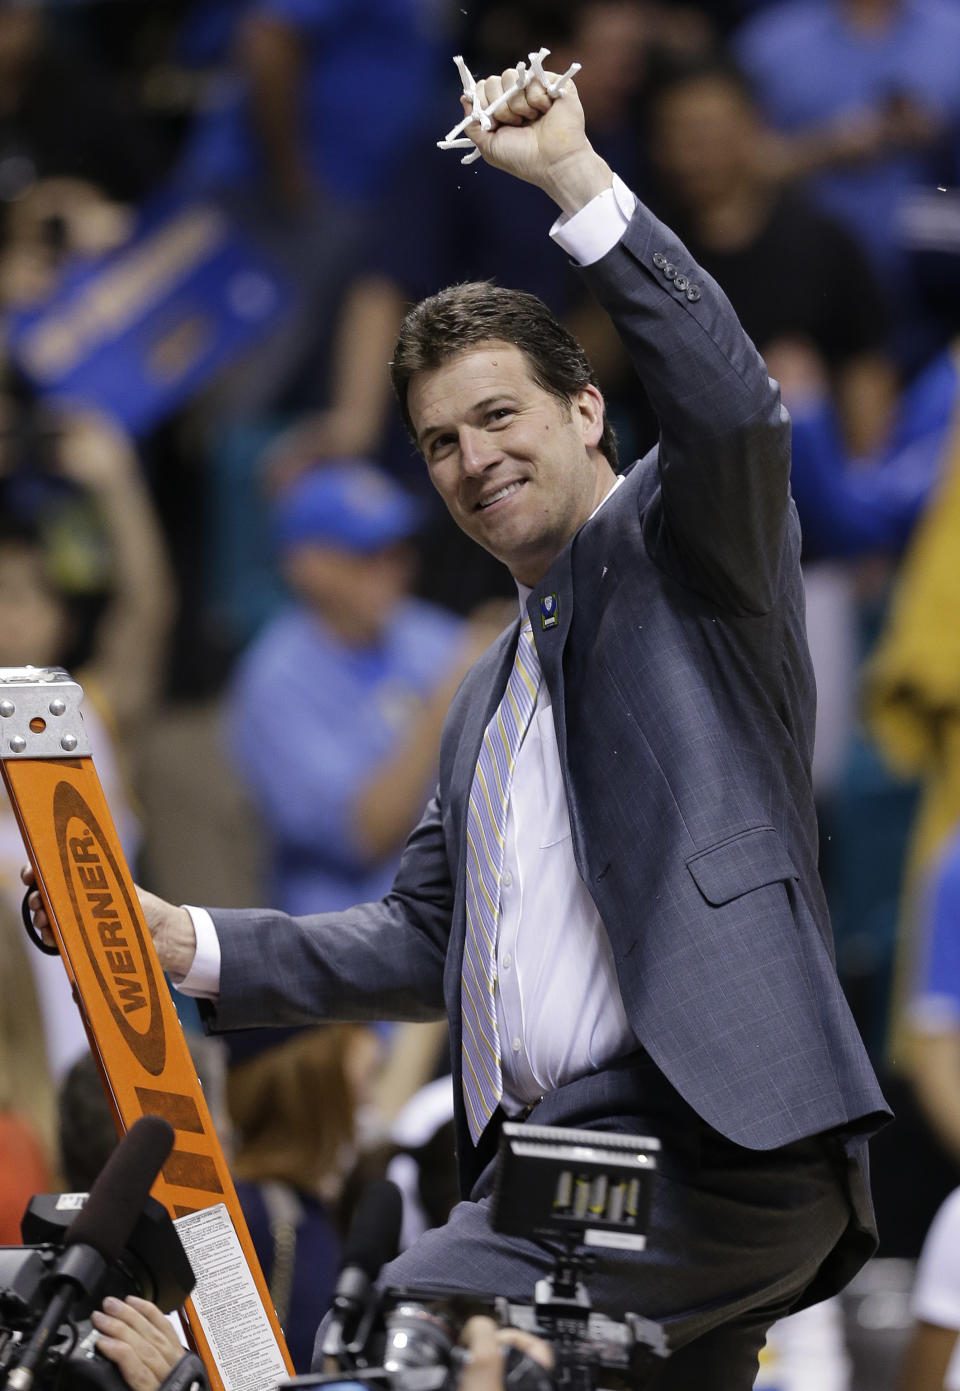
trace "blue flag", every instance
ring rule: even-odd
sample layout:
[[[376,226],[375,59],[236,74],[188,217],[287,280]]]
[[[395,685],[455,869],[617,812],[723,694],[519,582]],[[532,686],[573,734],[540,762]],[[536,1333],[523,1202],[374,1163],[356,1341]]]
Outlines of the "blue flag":
[[[135,436],[149,430],[189,398],[238,353],[277,326],[292,303],[292,287],[275,265],[237,232],[225,212],[212,204],[164,200],[145,209],[129,242],[101,257],[72,263],[54,291],[41,304],[7,315],[9,349],[18,366],[43,395],[62,395],[88,403],[114,416]]]

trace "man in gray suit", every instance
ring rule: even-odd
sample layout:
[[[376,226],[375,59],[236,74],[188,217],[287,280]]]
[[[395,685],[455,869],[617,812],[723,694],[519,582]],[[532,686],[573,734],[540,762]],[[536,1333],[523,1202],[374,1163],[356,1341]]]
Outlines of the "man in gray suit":
[[[408,842],[394,886],[384,900],[334,914],[293,919],[274,913],[176,909],[144,896],[162,962],[184,987],[205,996],[216,1029],[340,1018],[449,1018],[463,1203],[383,1273],[389,1284],[428,1282],[526,1299],[550,1260],[538,1245],[493,1234],[485,1221],[500,1117],[659,1135],[664,1146],[646,1251],[604,1256],[590,1278],[595,1304],[615,1316],[628,1309],[665,1322],[674,1351],[656,1387],[749,1388],[767,1326],[782,1313],[840,1287],[875,1248],[864,1145],[888,1114],[835,974],[827,912],[817,872],[817,841],[809,774],[815,697],[804,632],[798,524],[789,493],[789,427],[778,393],[720,290],[591,149],[574,88],[557,101],[536,84],[517,94],[492,130],[473,135],[487,161],[544,189],[563,213],[552,231],[617,324],[661,422],[660,446],[620,475],[599,389],[581,349],[533,298],[486,285],[455,287],[419,304],[406,319],[391,367],[401,406],[443,500],[464,530],[508,565],[521,591],[521,618],[481,657],[456,694],[444,729],[437,791]],[[514,78],[510,71],[483,84],[488,103]]]

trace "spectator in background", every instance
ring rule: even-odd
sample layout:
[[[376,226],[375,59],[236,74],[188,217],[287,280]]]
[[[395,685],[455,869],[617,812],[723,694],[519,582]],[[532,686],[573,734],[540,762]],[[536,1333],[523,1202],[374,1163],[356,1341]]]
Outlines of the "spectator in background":
[[[416,565],[411,541],[421,517],[416,502],[372,465],[354,461],[314,469],[283,491],[276,503],[273,524],[282,569],[294,601],[263,629],[239,661],[227,698],[230,750],[252,793],[272,848],[272,898],[293,914],[332,910],[382,895],[392,881],[398,854],[434,779],[442,725],[450,699],[469,666],[503,626],[499,612],[464,625],[448,613],[409,596]]]
[[[56,1095],[57,1129],[57,1150],[63,1181],[70,1192],[89,1192],[118,1143],[118,1127],[99,1066],[92,1053],[88,1051],[80,1056],[61,1080]],[[215,1129],[225,1149],[229,1147],[229,1128],[224,1097],[225,1071],[225,1046],[223,1041],[191,1032],[185,1035]]]
[[[64,407],[44,408],[9,394],[0,398],[0,666],[66,666],[85,689],[84,720],[96,763],[127,857],[133,860],[138,836],[126,775],[138,735],[159,694],[166,635],[172,612],[171,582],[157,524],[130,440],[103,418]],[[30,958],[43,1008],[51,1066],[58,1077],[87,1045],[62,964],[32,952]],[[20,912],[19,872],[25,853],[13,811],[5,801],[0,810],[0,891],[14,912]]]
[[[816,557],[901,556],[916,524],[939,487],[942,474],[948,472],[956,406],[960,393],[956,356],[948,351],[939,354],[900,392],[893,420],[881,448],[858,458],[845,449],[832,406],[829,383],[822,361],[800,343],[773,352],[776,376],[790,402],[793,448],[791,486],[802,524],[805,556]]]
[[[20,1244],[20,1222],[28,1201],[37,1192],[50,1191],[56,1166],[54,1085],[47,1060],[42,1017],[27,958],[22,924],[6,904],[0,901],[0,1246]]]
[[[236,16],[231,60],[217,99],[201,112],[183,150],[177,180],[198,195],[218,195],[241,222],[280,261],[297,284],[301,308],[264,351],[250,357],[247,372],[234,371],[218,397],[220,407],[254,413],[279,405],[300,404],[298,392],[314,405],[325,374],[326,328],[358,257],[371,214],[395,156],[404,148],[432,98],[438,70],[439,35],[428,4],[421,0],[248,0]]]
[[[117,1124],[105,1091],[104,1081],[93,1054],[88,1051],[77,1058],[61,1081],[57,1091],[57,1134],[60,1163],[64,1181],[70,1192],[89,1192],[118,1143]]]
[[[242,1030],[225,1036],[229,1054],[226,1083],[227,1106],[233,1129],[232,1169],[241,1206],[297,1372],[308,1372],[317,1325],[330,1302],[339,1266],[341,1235],[336,1209],[345,1178],[356,1157],[359,1112],[371,1099],[374,1077],[382,1055],[376,1032],[361,1025],[342,1024],[284,1031]]]
[[[40,180],[61,175],[96,185],[111,197],[126,201],[138,200],[150,187],[160,171],[159,160],[135,112],[122,105],[112,84],[74,50],[65,53],[51,37],[42,5],[23,0],[0,0],[0,204],[13,204]]]
[[[956,354],[945,357],[940,406],[948,405],[940,473],[936,488],[901,563],[884,626],[864,674],[864,714],[869,729],[895,773],[920,780],[920,794],[911,829],[904,870],[897,944],[899,961],[894,982],[891,1040],[894,1059],[903,1052],[903,1008],[918,978],[918,947],[922,947],[929,876],[955,827],[960,824],[960,585],[956,560],[960,550],[960,394]]]
[[[828,380],[847,449],[856,456],[876,450],[885,440],[896,399],[895,371],[886,350],[887,320],[883,296],[864,253],[846,229],[795,192],[787,192],[770,179],[759,158],[765,134],[748,85],[739,72],[720,57],[708,56],[665,63],[647,90],[647,152],[659,184],[664,216],[677,230],[692,253],[725,289],[744,327],[769,364],[779,348],[798,344],[816,355]]]
[[[960,46],[960,11],[951,0],[785,0],[749,20],[733,38],[733,52],[754,86],[764,112],[781,137],[768,151],[778,174],[790,178],[805,177],[821,206],[843,220],[867,249],[894,305],[898,359],[911,372],[941,344],[916,303],[906,259],[897,238],[897,208],[905,192],[916,183],[937,184],[937,162],[960,131],[960,79],[956,62]]]
[[[911,1301],[915,1321],[899,1370],[896,1391],[960,1391],[960,1353],[957,1349],[957,1336],[960,1331],[960,1192],[958,1188],[943,1202],[925,1239],[918,1266]]]
[[[54,291],[65,267],[73,257],[96,257],[116,249],[128,238],[134,222],[130,207],[110,199],[99,187],[86,181],[67,177],[51,177],[36,182],[7,208],[0,248],[0,302],[5,310],[15,312],[35,307]]]
[[[444,1225],[459,1198],[455,1147],[453,1081],[450,1074],[432,1080],[412,1095],[394,1117],[390,1132],[390,1144],[385,1152],[386,1176],[398,1186],[403,1198],[403,1217],[400,1238],[400,1251],[406,1250],[429,1228]]]
[[[100,588],[99,610],[85,653],[73,655],[82,662],[82,674],[93,701],[106,713],[122,740],[132,740],[158,698],[161,688],[166,638],[172,614],[172,580],[162,539],[133,444],[120,428],[100,414],[72,407],[18,402],[10,396],[0,400],[0,467],[9,513],[23,517],[52,543],[48,554],[34,553],[35,564],[65,573],[78,558],[70,552],[80,544],[73,527],[80,508],[87,514],[87,542],[96,571],[87,577],[87,585]],[[4,665],[54,665],[69,655],[77,637],[69,631],[69,614],[49,612],[45,626],[38,632],[12,609],[4,615]],[[72,497],[74,522],[63,504]]]
[[[324,196],[367,206],[378,191],[393,155],[402,148],[432,92],[440,50],[437,33],[430,34],[431,9],[419,0],[265,0],[248,0],[236,8],[232,71],[212,109],[203,115],[184,153],[184,169],[209,188],[260,187],[278,209],[291,211]]]
[[[955,1161],[960,1165],[960,827],[949,838],[926,880],[914,953],[916,966],[905,1008],[904,1028],[905,1062],[923,1112]]]
[[[958,390],[957,369],[951,353],[940,353],[904,388],[882,447],[866,456],[854,457],[843,446],[825,363],[809,344],[784,342],[768,352],[768,369],[778,380],[791,414],[792,436],[791,488],[802,526],[808,635],[818,684],[817,732],[814,756],[814,784],[822,803],[846,773],[857,714],[862,647],[858,610],[863,592],[861,561],[867,560],[869,581],[875,584],[895,567],[949,465]]]

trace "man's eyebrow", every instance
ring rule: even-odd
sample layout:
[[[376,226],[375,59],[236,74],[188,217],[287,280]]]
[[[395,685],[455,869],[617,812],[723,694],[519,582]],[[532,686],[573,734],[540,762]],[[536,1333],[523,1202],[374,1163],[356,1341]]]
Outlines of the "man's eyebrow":
[[[471,406],[467,412],[468,416],[474,416],[482,413],[496,403],[515,403],[516,399],[508,387],[488,396]],[[418,444],[422,451],[433,436],[454,428],[451,424],[439,424],[425,430],[418,438]]]

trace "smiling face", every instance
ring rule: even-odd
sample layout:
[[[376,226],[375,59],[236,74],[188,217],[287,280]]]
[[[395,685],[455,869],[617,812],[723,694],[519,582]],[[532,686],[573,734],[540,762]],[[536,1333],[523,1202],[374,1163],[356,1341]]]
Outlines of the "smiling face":
[[[411,381],[407,398],[410,416],[433,483],[459,528],[507,565],[516,579],[532,588],[612,486],[616,475],[597,447],[603,431],[603,399],[591,384],[574,393],[568,404],[533,381],[526,355],[516,346],[494,341],[463,351],[438,368],[417,373]]]

